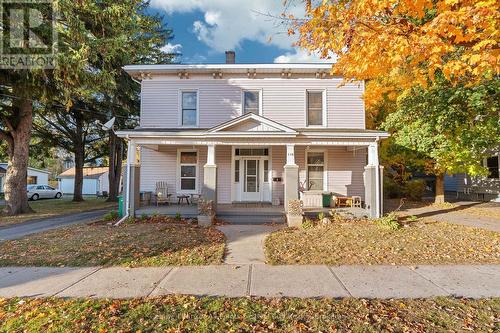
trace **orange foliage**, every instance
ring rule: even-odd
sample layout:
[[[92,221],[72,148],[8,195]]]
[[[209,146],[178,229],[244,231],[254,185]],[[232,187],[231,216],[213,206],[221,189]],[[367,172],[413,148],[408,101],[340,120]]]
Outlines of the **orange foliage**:
[[[306,2],[306,20],[295,20],[294,29],[299,35],[298,45],[312,51],[318,52],[326,59],[332,52],[339,57],[332,70],[343,75],[348,79],[371,80],[367,102],[377,102],[382,94],[397,91],[418,84],[425,86],[434,80],[434,74],[439,71],[452,81],[466,80],[473,85],[485,78],[491,78],[500,73],[499,55],[499,34],[500,16],[498,0],[350,0],[322,1],[319,5],[313,5],[310,0]]]

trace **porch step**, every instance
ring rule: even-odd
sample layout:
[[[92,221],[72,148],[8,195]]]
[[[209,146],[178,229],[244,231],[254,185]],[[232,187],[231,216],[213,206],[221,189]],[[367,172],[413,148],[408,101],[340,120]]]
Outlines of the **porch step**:
[[[277,214],[269,215],[258,214],[250,215],[245,215],[223,214],[217,214],[217,219],[227,223],[234,224],[244,225],[249,224],[285,224],[285,219],[283,214],[275,215]]]

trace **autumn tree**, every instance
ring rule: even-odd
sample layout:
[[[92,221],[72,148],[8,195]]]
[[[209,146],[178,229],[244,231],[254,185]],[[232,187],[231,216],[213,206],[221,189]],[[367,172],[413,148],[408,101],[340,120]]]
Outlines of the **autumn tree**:
[[[500,70],[498,42],[500,38],[500,14],[497,1],[459,0],[454,1],[440,0],[391,0],[387,1],[369,0],[348,0],[313,2],[309,0],[305,2],[306,14],[304,18],[297,18],[286,14],[286,19],[292,24],[289,33],[299,35],[297,45],[319,54],[324,58],[337,57],[332,71],[342,75],[348,80],[367,80],[365,102],[369,116],[375,123],[384,117],[376,114],[381,103],[395,103],[390,109],[398,111],[388,123],[395,125],[398,116],[402,126],[389,126],[394,130],[399,142],[431,157],[437,157],[432,168],[440,177],[443,171],[464,170],[480,173],[480,169],[470,167],[480,162],[470,160],[479,157],[479,148],[469,153],[469,159],[452,160],[451,156],[462,156],[465,148],[485,146],[473,146],[472,142],[458,145],[447,132],[452,128],[434,127],[449,116],[452,109],[441,103],[441,108],[432,109],[430,118],[425,118],[426,109],[418,110],[409,103],[418,103],[420,107],[430,105],[427,101],[438,98],[435,94],[446,91],[449,96],[456,87],[458,95],[465,93],[464,89],[486,86],[497,80]],[[425,148],[414,144],[415,133],[404,127],[406,119],[403,110],[421,115],[419,130],[422,140],[436,134],[442,141],[440,145],[448,147],[447,158],[442,158],[432,146],[439,143],[430,144]],[[475,131],[466,127],[458,130],[463,138],[469,138],[481,131],[480,139],[488,136],[486,129],[478,126]],[[472,105],[467,96],[462,104]],[[459,169],[456,162],[466,163]],[[430,96],[425,93],[428,89],[433,89]],[[424,127],[428,132],[422,133]]]

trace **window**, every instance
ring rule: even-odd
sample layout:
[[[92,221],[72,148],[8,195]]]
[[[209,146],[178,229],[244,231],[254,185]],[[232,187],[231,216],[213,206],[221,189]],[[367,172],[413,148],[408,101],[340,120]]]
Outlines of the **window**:
[[[183,91],[181,97],[182,108],[181,113],[181,126],[196,126],[197,124],[198,112],[197,108],[198,110],[197,91]]]
[[[307,126],[322,126],[324,122],[323,115],[324,108],[323,102],[324,91],[307,91]]]
[[[235,169],[234,180],[235,182],[239,182],[240,176],[240,160],[235,160]]]
[[[486,158],[486,167],[487,167],[489,171],[488,178],[492,179],[496,179],[500,178],[499,171],[499,157],[497,156],[492,156],[494,157],[490,157]]]
[[[307,152],[307,182],[308,190],[324,190],[324,180],[325,160],[323,152]]]
[[[268,177],[269,179],[269,162],[268,160],[264,160],[264,182],[266,182],[267,183],[269,181]]]
[[[37,184],[37,176],[28,176],[27,179],[27,184]]]
[[[180,172],[180,190],[188,192],[196,192],[197,188],[197,151],[180,151],[179,164]]]
[[[258,91],[243,91],[243,112],[244,114],[249,113],[259,114],[260,108],[260,92]]]
[[[238,156],[268,156],[269,154],[269,149],[265,148],[239,148],[235,149],[235,155]]]

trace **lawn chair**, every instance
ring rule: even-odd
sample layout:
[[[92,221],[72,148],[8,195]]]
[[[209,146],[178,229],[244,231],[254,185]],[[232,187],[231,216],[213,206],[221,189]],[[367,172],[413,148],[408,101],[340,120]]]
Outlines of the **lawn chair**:
[[[173,195],[170,193],[168,193],[168,187],[166,182],[161,181],[156,183],[156,192],[155,190],[156,202],[157,206],[162,203],[170,204],[170,197]]]

